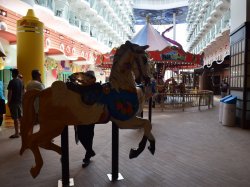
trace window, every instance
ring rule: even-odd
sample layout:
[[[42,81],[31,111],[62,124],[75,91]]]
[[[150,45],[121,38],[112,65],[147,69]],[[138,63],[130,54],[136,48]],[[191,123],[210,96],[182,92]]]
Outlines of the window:
[[[234,43],[231,47],[231,63],[230,82],[230,86],[234,88],[243,88],[244,86],[244,68],[245,44],[244,40],[241,40],[236,43]]]

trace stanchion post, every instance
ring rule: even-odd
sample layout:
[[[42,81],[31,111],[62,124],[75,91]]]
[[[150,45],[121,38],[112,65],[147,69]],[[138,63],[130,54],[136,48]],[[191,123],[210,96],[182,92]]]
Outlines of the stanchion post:
[[[152,115],[152,97],[150,97],[149,100],[149,104],[148,117],[148,118],[151,123]]]
[[[68,126],[65,126],[65,127],[61,135],[61,146],[62,154],[61,158],[62,172],[62,179],[58,181],[58,187],[65,187],[74,186],[74,182],[72,177],[70,180],[69,167],[69,149],[68,132]]]
[[[124,179],[120,173],[119,172],[119,130],[117,126],[113,121],[112,123],[112,164],[112,169],[111,174],[107,174],[111,182],[112,181],[120,180]]]
[[[116,180],[118,179],[119,163],[119,141],[118,143],[119,139],[119,130],[115,123],[112,123],[112,180]]]

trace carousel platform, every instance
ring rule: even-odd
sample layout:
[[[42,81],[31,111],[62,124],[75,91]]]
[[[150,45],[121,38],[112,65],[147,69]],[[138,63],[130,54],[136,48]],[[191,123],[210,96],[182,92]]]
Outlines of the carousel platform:
[[[70,175],[73,179],[76,187],[128,186],[133,187],[142,186],[147,187],[166,186],[170,187],[185,186],[200,186],[204,187],[219,186],[240,186],[245,187],[250,186],[250,153],[249,149],[250,139],[250,131],[241,129],[237,127],[229,127],[223,126],[218,122],[219,97],[215,97],[214,102],[214,107],[204,110],[198,110],[195,108],[188,108],[183,111],[169,111],[153,110],[152,120],[153,128],[153,132],[156,138],[156,151],[153,157],[147,149],[137,158],[129,160],[129,149],[136,146],[142,135],[143,130],[120,130],[119,167],[119,171],[125,179],[114,182],[110,182],[107,176],[111,171],[111,123],[96,125],[94,143],[94,148],[96,155],[88,167],[83,169],[81,166],[83,157],[85,152],[82,146],[75,144],[73,127],[69,127],[70,171]],[[61,176],[61,170],[60,157],[56,152],[41,150],[44,160],[44,165],[38,177],[34,179],[30,175],[29,171],[34,162],[33,154],[28,150],[24,152],[23,156],[18,155],[21,143],[21,138],[9,139],[14,130],[11,124],[11,120],[7,119],[3,125],[0,132],[0,145],[1,149],[0,158],[0,187],[15,187],[19,186],[28,187],[56,187]],[[60,137],[56,137],[54,142],[60,145]],[[147,117],[147,110],[144,116]]]

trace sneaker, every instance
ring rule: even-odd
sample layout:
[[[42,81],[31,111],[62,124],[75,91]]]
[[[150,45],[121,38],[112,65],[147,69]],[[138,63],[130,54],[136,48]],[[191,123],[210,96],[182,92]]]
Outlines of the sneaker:
[[[90,163],[90,159],[83,159],[82,167],[84,168],[88,166]]]
[[[96,155],[94,151],[93,151],[89,154],[84,156],[86,157],[83,159],[83,163],[82,166],[83,168],[87,167],[90,163],[90,161],[91,163],[90,158]]]

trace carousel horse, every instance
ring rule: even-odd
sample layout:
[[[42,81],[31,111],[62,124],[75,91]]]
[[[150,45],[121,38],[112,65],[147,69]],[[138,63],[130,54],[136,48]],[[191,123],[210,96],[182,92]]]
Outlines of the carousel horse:
[[[40,152],[39,147],[57,152],[61,155],[61,147],[50,141],[61,134],[65,126],[70,125],[83,125],[113,122],[121,129],[131,129],[144,128],[144,134],[137,149],[131,149],[129,155],[130,159],[137,157],[145,148],[148,140],[149,142],[149,150],[153,155],[155,151],[155,139],[151,132],[152,126],[149,120],[135,117],[139,107],[135,83],[143,80],[146,85],[150,80],[148,73],[148,64],[145,50],[149,46],[139,46],[128,41],[119,47],[115,54],[109,80],[110,82],[104,85],[97,83],[91,82],[91,77],[82,79],[88,80],[86,81],[76,79],[78,75],[74,77],[66,83],[60,81],[56,81],[48,88],[41,91],[33,90],[26,92],[23,99],[23,115],[20,127],[22,142],[20,152],[21,156],[26,149],[30,149],[35,157],[35,165],[31,168],[30,172],[33,178],[37,177],[43,165],[43,160]],[[40,126],[39,131],[33,133],[33,128],[38,119]],[[39,106],[36,111],[34,107],[34,100],[39,97]],[[86,90],[92,90],[93,94],[89,93],[85,94]],[[81,77],[87,77],[84,73]]]

